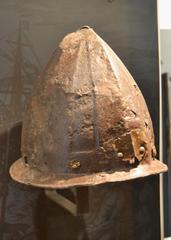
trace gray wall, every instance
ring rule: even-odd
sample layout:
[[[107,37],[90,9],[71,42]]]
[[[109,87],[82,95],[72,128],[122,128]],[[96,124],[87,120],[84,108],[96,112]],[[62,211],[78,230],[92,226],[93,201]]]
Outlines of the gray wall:
[[[160,41],[161,45],[160,43],[161,51],[161,72],[163,73],[167,73],[171,74],[171,30],[160,30]]]

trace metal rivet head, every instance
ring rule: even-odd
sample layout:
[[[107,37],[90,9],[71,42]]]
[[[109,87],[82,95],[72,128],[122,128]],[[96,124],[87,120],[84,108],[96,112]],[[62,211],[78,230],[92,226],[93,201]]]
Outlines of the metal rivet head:
[[[72,169],[75,169],[80,167],[81,165],[80,161],[76,160],[74,160],[69,163],[71,164],[69,164]]]
[[[80,28],[82,29],[89,29],[91,28],[87,25],[85,25]]]
[[[118,158],[123,158],[123,153],[122,152],[118,152],[117,154]]]
[[[139,149],[140,154],[144,154],[145,152],[145,147],[143,146],[142,145]]]

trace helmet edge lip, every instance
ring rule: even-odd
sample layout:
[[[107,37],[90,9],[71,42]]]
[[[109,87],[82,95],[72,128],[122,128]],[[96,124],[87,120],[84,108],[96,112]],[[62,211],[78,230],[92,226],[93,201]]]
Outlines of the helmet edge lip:
[[[106,172],[102,172],[90,174],[75,174],[75,176],[67,174],[63,174],[63,176],[67,176],[69,178],[57,178],[57,174],[52,174],[49,178],[49,171],[47,176],[45,176],[45,173],[25,165],[22,158],[20,158],[11,165],[9,171],[11,178],[15,181],[23,184],[40,188],[51,189],[60,189],[73,187],[84,186],[93,186],[101,184],[118,182],[122,182],[132,180],[139,178],[143,178],[151,175],[155,175],[166,172],[168,169],[166,165],[162,162],[156,159],[149,163],[139,164],[138,167],[134,168],[127,172],[123,171],[118,172],[116,171],[112,173]],[[55,178],[56,175],[56,180]]]

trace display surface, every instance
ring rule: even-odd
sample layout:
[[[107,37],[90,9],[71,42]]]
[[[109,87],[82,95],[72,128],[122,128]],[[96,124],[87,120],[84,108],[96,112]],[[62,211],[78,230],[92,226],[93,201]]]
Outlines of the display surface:
[[[93,185],[107,182],[111,182],[127,180],[159,173],[167,170],[167,166],[155,159],[156,155],[156,150],[154,145],[153,130],[151,119],[144,99],[136,83],[122,62],[107,44],[88,26],[84,26],[79,30],[66,36],[59,45],[59,48],[54,52],[50,61],[36,82],[30,102],[24,115],[22,137],[22,158],[12,165],[10,172],[12,178],[20,182],[46,188],[62,188],[81,185]]]

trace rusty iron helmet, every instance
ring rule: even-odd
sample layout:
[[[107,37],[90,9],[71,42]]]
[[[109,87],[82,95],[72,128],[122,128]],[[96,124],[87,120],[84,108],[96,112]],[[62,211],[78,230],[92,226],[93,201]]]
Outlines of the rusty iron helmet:
[[[153,128],[149,113],[143,96],[133,78],[119,58],[105,42],[89,27],[85,26],[79,30],[66,36],[59,45],[45,69],[39,77],[36,83],[23,120],[21,151],[23,156],[13,164],[10,169],[10,174],[13,179],[22,183],[45,188],[65,188],[73,186],[94,185],[109,182],[123,181],[160,173],[166,171],[167,167],[161,162],[155,159],[156,153],[154,143]]]

